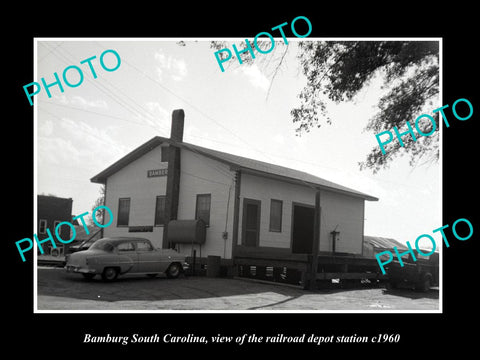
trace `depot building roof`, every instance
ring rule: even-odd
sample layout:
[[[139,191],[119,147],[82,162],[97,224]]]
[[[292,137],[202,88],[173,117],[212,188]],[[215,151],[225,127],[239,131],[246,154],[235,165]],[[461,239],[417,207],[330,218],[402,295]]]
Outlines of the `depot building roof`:
[[[176,146],[182,149],[186,149],[221,162],[230,165],[231,169],[262,176],[303,185],[318,189],[323,189],[346,194],[372,201],[377,201],[378,198],[349,188],[310,174],[305,172],[261,161],[215,150],[183,142],[180,142],[158,136],[156,136],[151,139],[131,152],[98,174],[91,178],[91,182],[104,184],[107,178],[129,164],[158,146],[165,144]]]

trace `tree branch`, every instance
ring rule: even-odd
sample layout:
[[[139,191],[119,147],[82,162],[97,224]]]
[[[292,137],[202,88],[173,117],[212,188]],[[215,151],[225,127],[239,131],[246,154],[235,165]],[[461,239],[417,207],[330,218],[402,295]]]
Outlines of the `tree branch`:
[[[269,87],[267,91],[266,99],[268,99],[273,83],[278,71],[281,66],[286,55],[289,47],[288,43],[285,47],[285,50],[282,55],[279,62],[275,68],[273,75],[271,79]]]

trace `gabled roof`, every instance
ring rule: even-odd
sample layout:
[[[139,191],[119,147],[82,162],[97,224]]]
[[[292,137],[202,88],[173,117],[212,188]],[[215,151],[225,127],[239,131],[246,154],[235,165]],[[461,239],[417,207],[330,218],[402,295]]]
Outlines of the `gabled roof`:
[[[263,176],[316,188],[326,189],[337,192],[366,199],[377,202],[378,198],[357,191],[301,171],[257,160],[243,157],[182,142],[177,142],[167,138],[156,136],[131,152],[95,176],[90,179],[95,183],[105,183],[107,178],[127,165],[163,143],[174,145],[230,165],[232,169]]]
[[[107,178],[120,170],[124,167],[136,160],[155,148],[164,142],[170,142],[170,140],[162,137],[156,136],[137,148],[132,151],[116,162],[101,172],[90,179],[94,183],[105,184]]]

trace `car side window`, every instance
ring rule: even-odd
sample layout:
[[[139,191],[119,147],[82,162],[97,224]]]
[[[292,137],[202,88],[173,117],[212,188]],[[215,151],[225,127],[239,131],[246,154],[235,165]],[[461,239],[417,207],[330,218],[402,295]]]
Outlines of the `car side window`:
[[[121,252],[135,251],[135,247],[133,243],[129,242],[126,242],[118,244],[117,249],[120,253]]]
[[[153,249],[152,245],[148,242],[137,242],[137,250],[140,251],[152,251]]]
[[[100,248],[103,250],[107,252],[112,252],[114,250],[114,246],[112,244],[108,243],[103,243],[105,244],[102,244]]]

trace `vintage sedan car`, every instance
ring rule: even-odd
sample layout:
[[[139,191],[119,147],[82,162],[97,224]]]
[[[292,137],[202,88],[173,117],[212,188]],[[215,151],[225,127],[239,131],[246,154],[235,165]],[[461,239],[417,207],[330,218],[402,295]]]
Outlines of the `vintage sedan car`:
[[[107,281],[111,281],[116,279],[118,275],[131,274],[144,274],[153,277],[164,272],[168,278],[176,278],[189,267],[185,261],[185,257],[172,249],[158,249],[154,248],[149,240],[144,238],[124,237],[111,237],[109,238],[103,238],[98,240],[86,250],[67,255],[65,268],[68,272],[81,273],[86,279],[91,279],[97,275],[101,275],[102,279]]]

